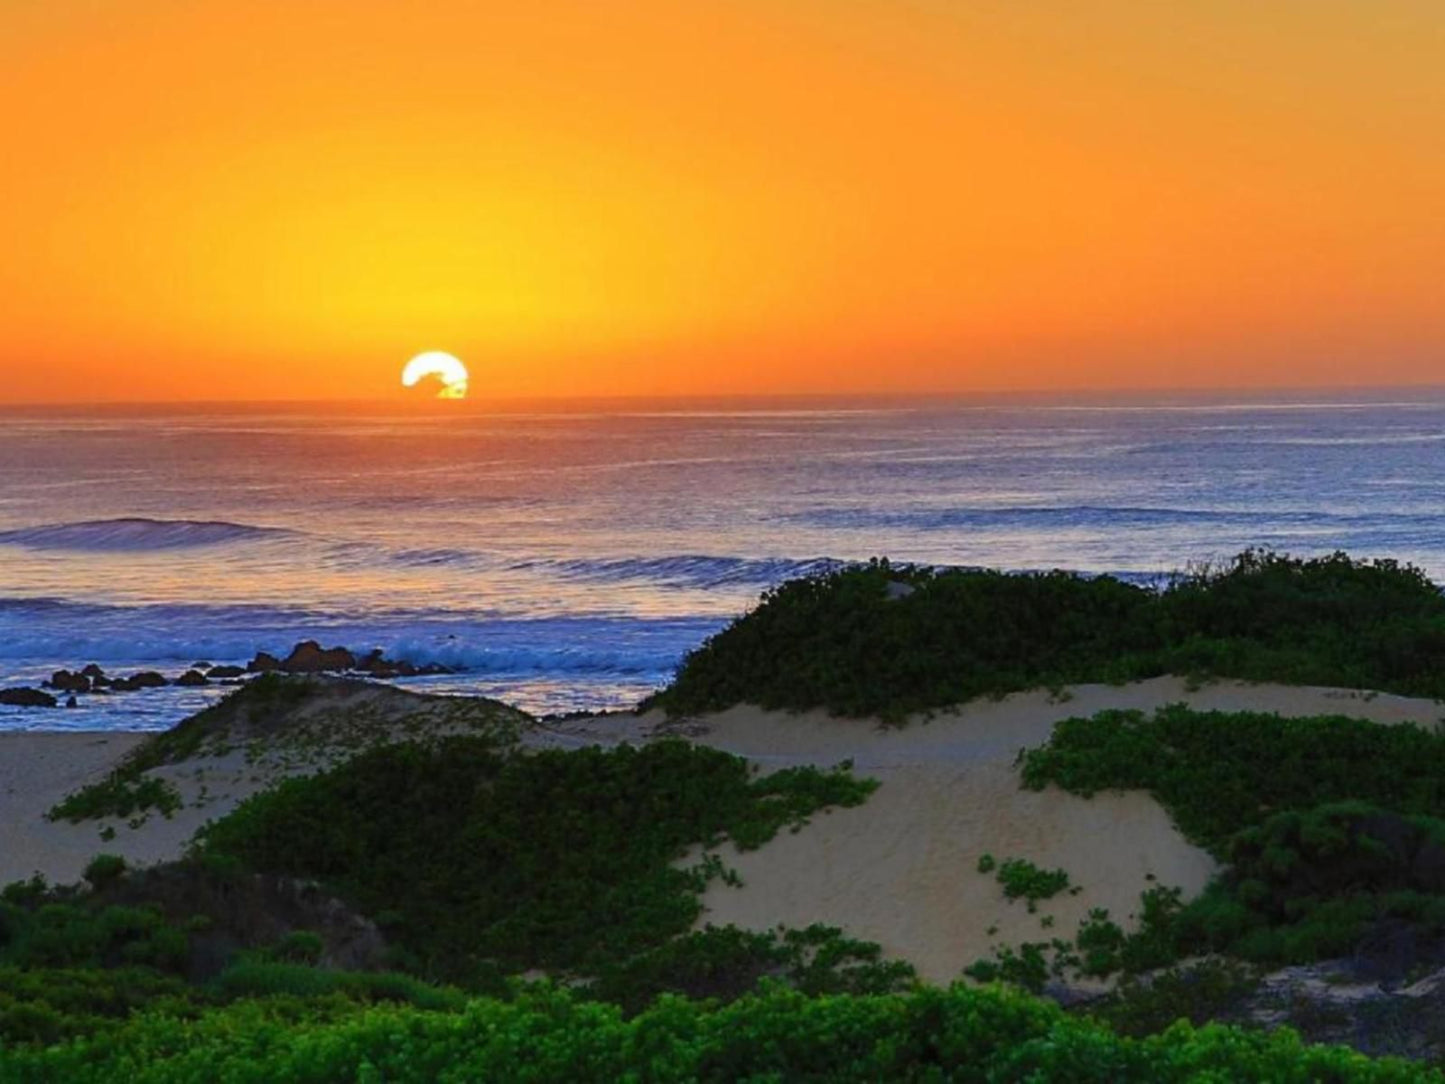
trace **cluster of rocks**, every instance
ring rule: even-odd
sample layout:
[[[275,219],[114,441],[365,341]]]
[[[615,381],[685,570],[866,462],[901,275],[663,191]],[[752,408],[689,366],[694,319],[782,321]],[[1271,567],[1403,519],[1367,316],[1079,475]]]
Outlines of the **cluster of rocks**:
[[[283,660],[265,652],[258,653],[246,666],[216,665],[199,661],[173,680],[156,671],[143,671],[124,676],[111,677],[98,664],[92,663],[77,671],[57,670],[44,684],[44,689],[21,687],[0,690],[0,705],[27,707],[58,707],[60,701],[48,689],[66,696],[66,707],[77,707],[77,695],[118,693],[166,686],[197,687],[215,684],[236,684],[253,675],[272,672],[298,674],[350,672],[383,679],[444,674],[454,672],[449,668],[434,662],[420,666],[404,661],[387,659],[379,648],[359,657],[342,647],[323,648],[315,641],[302,641]]]
[[[452,673],[451,669],[440,664],[430,663],[420,666],[401,660],[388,660],[379,648],[359,657],[343,647],[323,648],[315,641],[305,641],[297,644],[284,660],[263,651],[258,653],[245,668],[252,673],[280,672],[289,674],[344,672],[362,673],[378,678],[411,677]]]

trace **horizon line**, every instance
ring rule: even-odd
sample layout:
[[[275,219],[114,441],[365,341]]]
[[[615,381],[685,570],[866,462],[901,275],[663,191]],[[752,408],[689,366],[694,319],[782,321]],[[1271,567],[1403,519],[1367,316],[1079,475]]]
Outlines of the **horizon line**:
[[[103,399],[79,403],[71,399],[0,401],[0,413],[28,409],[197,408],[285,406],[385,406],[389,408],[466,411],[480,407],[506,408],[527,405],[606,403],[615,404],[701,402],[725,403],[760,402],[909,402],[996,399],[1025,399],[1177,397],[1192,398],[1239,396],[1255,399],[1285,395],[1333,398],[1351,394],[1402,392],[1445,392],[1445,380],[1430,383],[1271,385],[1088,387],[1049,389],[1026,388],[918,391],[652,392],[644,393],[470,396],[463,400],[442,400],[394,395],[227,399],[182,398],[176,399]]]

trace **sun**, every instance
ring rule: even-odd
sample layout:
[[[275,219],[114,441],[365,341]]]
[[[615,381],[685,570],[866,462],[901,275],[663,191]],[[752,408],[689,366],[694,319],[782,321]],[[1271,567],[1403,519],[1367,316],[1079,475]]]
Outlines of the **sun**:
[[[467,368],[457,357],[441,351],[428,351],[413,357],[404,367],[400,380],[404,387],[411,388],[429,377],[436,377],[441,385],[436,397],[442,399],[463,399],[467,396],[469,376]]]

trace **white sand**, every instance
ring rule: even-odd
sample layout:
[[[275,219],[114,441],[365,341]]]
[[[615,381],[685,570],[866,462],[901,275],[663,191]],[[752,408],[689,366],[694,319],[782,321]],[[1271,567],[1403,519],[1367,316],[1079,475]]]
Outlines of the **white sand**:
[[[1211,858],[1182,839],[1157,803],[1142,793],[1100,795],[1089,801],[1057,791],[1021,791],[1013,762],[1019,749],[1046,741],[1056,720],[1115,707],[1149,710],[1178,701],[1202,710],[1263,710],[1288,715],[1344,714],[1386,723],[1437,724],[1445,709],[1433,701],[1323,689],[1219,682],[1191,692],[1178,679],[1159,679],[1128,686],[1073,686],[1062,703],[1043,691],[978,702],[894,730],[814,712],[793,715],[746,707],[679,723],[652,716],[617,715],[525,727],[520,737],[527,747],[568,747],[645,740],[655,733],[677,733],[747,757],[766,769],[853,760],[857,771],[883,784],[862,807],[820,814],[796,835],[785,833],[755,853],[722,852],[744,879],[741,889],[715,882],[705,895],[706,921],[758,929],[823,922],[882,945],[888,954],[911,961],[931,981],[947,982],[994,945],[1071,935],[1088,908],[1105,906],[1118,921],[1132,913],[1151,873],[1162,883],[1196,893],[1215,869]],[[0,884],[40,871],[56,883],[76,880],[89,857],[104,850],[140,863],[178,858],[196,828],[278,777],[311,772],[361,745],[404,737],[415,730],[467,732],[496,709],[481,701],[422,697],[379,686],[345,688],[289,714],[290,732],[304,735],[304,742],[269,741],[261,757],[243,746],[156,770],[179,788],[186,806],[169,821],[154,814],[136,829],[119,822],[51,823],[42,814],[66,794],[105,775],[144,735],[125,733],[0,733]],[[1032,916],[1022,902],[1006,903],[994,878],[975,871],[984,852],[1065,869],[1084,892],[1047,902]],[[114,840],[98,838],[103,826],[115,828]]]

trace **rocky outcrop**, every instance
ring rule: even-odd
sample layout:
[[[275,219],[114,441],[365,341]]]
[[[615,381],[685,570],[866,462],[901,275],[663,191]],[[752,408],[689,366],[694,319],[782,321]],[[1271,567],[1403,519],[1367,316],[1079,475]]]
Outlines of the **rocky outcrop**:
[[[17,687],[0,690],[0,705],[5,705],[21,707],[43,707],[54,708],[58,706],[56,698],[40,690],[22,687]]]
[[[305,641],[297,644],[287,658],[280,663],[280,668],[287,673],[315,673],[344,671],[354,669],[356,665],[356,659],[351,652],[341,647],[324,649],[315,641]]]
[[[247,664],[246,671],[252,673],[264,673],[277,671],[281,669],[281,661],[266,651],[261,651]]]
[[[89,692],[91,687],[91,678],[83,672],[73,673],[68,670],[63,669],[54,672],[45,684],[49,688],[68,693],[82,693]]]
[[[390,678],[436,675],[453,673],[453,669],[438,663],[429,663],[418,666],[404,660],[392,660],[385,658],[380,649],[373,649],[369,654],[357,662],[356,669],[377,678],[385,679]]]
[[[218,665],[210,668],[206,676],[212,680],[219,680],[239,678],[245,675],[247,671],[245,667],[230,665]]]
[[[189,687],[205,686],[210,684],[207,676],[195,668],[187,671],[176,679],[174,684],[178,686]]]
[[[1346,1044],[1370,1056],[1392,1055],[1433,1061],[1445,1056],[1445,1033],[1438,1022],[1445,1017],[1445,971],[1419,965],[1408,981],[1379,981],[1362,976],[1356,960],[1342,960],[1289,968],[1265,976],[1236,1018],[1266,1027],[1286,1025],[1298,1030],[1308,1041]]]
[[[246,667],[246,671],[252,673],[280,672],[296,674],[358,672],[382,679],[452,673],[450,668],[434,662],[419,666],[406,661],[387,659],[380,649],[374,649],[360,658],[344,647],[324,648],[314,639],[297,643],[285,660],[265,652],[259,652]],[[213,679],[240,673],[238,668],[215,667],[207,675]]]

